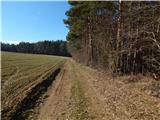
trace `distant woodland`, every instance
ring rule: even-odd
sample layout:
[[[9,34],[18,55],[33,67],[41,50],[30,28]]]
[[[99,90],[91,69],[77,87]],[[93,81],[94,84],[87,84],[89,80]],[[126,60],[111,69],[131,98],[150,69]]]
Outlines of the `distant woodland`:
[[[20,42],[19,44],[15,45],[16,44],[11,44],[1,43],[1,50],[4,51],[17,52],[26,53],[41,54],[53,55],[64,56],[70,56],[70,55],[67,50],[67,43],[68,42],[59,40],[57,41],[50,41],[44,40],[46,41],[42,41],[34,43],[24,42]]]
[[[97,1],[69,1],[71,8],[65,13],[69,17],[63,21],[69,29],[67,39],[69,43],[69,50],[75,60],[84,64],[95,67],[105,69],[109,71],[114,74],[136,74],[140,73],[145,74],[150,74],[157,78],[160,76],[160,1]]]

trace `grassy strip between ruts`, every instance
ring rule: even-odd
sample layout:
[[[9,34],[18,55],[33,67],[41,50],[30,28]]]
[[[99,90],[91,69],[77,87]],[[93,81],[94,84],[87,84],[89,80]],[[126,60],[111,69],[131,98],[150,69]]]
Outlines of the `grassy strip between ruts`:
[[[71,89],[71,92],[73,100],[75,104],[74,105],[74,109],[71,115],[71,119],[72,118],[76,120],[85,120],[89,119],[89,114],[87,110],[87,100],[85,96],[84,90],[83,89],[83,85],[79,79],[80,79],[80,77],[75,69],[76,69],[74,65],[72,65],[74,74],[75,76],[73,81],[73,85]]]

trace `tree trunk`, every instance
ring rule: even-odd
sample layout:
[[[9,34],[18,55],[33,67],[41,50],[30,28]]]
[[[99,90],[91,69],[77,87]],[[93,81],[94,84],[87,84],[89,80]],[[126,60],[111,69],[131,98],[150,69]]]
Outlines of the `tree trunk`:
[[[118,20],[117,33],[117,44],[116,51],[117,55],[116,64],[116,69],[118,70],[117,73],[119,71],[122,64],[121,58],[122,60],[122,55],[121,54],[123,53],[120,53],[121,49],[122,40],[122,36],[123,22],[123,16],[124,2],[120,0],[119,3],[119,16]]]

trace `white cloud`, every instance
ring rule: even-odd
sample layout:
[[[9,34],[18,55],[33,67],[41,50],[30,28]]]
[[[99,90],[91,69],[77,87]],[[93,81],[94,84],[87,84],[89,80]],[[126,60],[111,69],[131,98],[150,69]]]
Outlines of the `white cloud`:
[[[4,43],[15,44],[19,44],[20,42],[21,41],[16,41],[12,40],[14,41],[10,40],[2,40],[0,41]]]

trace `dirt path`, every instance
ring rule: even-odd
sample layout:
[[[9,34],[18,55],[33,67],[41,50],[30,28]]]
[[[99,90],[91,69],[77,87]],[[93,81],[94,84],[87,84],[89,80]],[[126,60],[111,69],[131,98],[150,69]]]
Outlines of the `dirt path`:
[[[90,86],[83,75],[83,74],[76,64],[72,61],[68,61],[65,65],[57,79],[54,83],[50,90],[46,93],[49,96],[41,106],[38,118],[40,120],[70,120],[74,120],[101,119],[104,115],[105,110],[104,112],[103,104],[99,100]]]
[[[47,95],[49,96],[44,103],[44,104],[41,105],[40,113],[38,117],[39,120],[50,120],[55,119],[55,120],[59,118],[59,119],[65,116],[68,108],[69,102],[68,104],[70,97],[71,81],[69,80],[72,80],[67,77],[71,75],[68,75],[70,71],[70,65],[69,67],[67,62],[64,67],[65,68],[62,68],[60,73],[53,85],[46,94]],[[66,69],[67,67],[67,71]]]
[[[56,80],[44,96],[48,96],[43,102],[38,109],[38,120],[138,120],[159,120],[160,116],[160,100],[157,98],[148,95],[144,92],[140,91],[133,87],[132,88],[130,84],[126,84],[117,80],[114,80],[110,77],[106,77],[94,70],[83,66],[78,64],[71,60],[68,60],[62,69]]]

